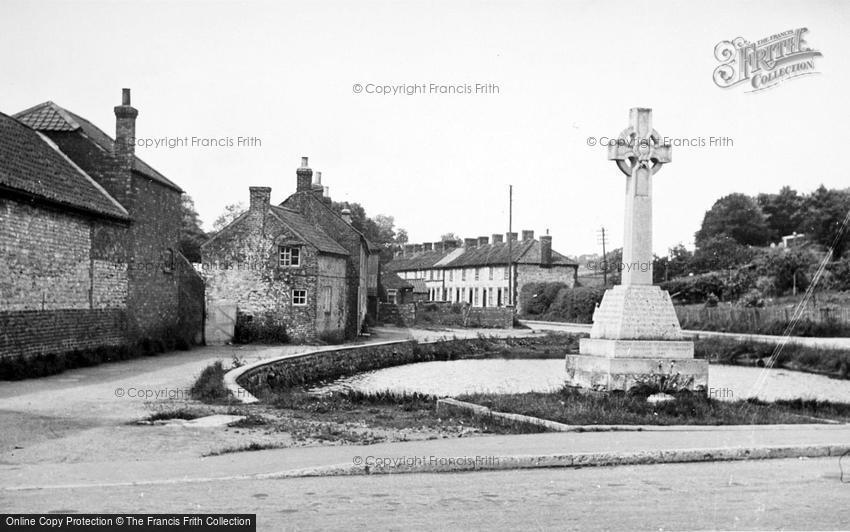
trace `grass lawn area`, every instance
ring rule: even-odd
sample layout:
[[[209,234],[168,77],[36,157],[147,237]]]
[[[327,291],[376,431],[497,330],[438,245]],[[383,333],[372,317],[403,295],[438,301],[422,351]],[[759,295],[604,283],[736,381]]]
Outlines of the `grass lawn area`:
[[[817,423],[816,418],[850,423],[850,404],[795,400],[770,403],[754,400],[733,402],[713,400],[701,395],[686,393],[679,394],[674,401],[656,404],[648,403],[645,397],[625,394],[604,394],[588,393],[565,387],[559,391],[547,393],[497,394],[473,394],[458,396],[460,400],[482,405],[496,411],[527,415],[571,425],[724,425]]]

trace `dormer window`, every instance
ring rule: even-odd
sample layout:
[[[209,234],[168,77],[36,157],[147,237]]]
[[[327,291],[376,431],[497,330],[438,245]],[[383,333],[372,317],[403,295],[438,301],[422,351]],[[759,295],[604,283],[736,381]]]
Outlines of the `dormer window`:
[[[292,246],[279,246],[279,265],[282,267],[300,267],[300,248]]]

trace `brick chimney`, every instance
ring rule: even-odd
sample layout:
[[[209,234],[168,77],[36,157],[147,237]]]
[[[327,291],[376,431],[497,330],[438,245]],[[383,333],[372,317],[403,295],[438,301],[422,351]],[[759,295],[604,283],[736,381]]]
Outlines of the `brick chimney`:
[[[405,244],[403,250],[404,256],[408,256],[413,255],[414,251],[414,245],[412,244]]]
[[[477,247],[477,242],[478,242],[476,238],[465,238],[464,241],[464,247],[469,249],[473,249]]]
[[[297,169],[297,187],[296,192],[309,192],[312,188],[312,180],[313,172],[308,166],[308,157],[302,157],[301,162],[301,167]]]
[[[522,233],[522,238],[523,242],[534,240],[534,231],[532,230],[523,230]]]
[[[450,251],[456,249],[458,246],[458,242],[455,240],[447,240],[443,242],[443,243],[445,251]]]
[[[314,173],[315,177],[312,185],[312,190],[315,195],[320,198],[324,196],[324,188],[321,180],[322,172],[318,171]]]
[[[344,207],[341,211],[341,215],[344,221],[350,225],[352,224],[352,218],[350,209]]]
[[[500,244],[504,242],[502,234],[493,234],[492,237],[492,243],[495,244]]]
[[[479,246],[483,246],[489,244],[489,237],[484,236],[480,236],[479,238],[478,236],[478,244]]]
[[[428,242],[423,244],[424,250],[425,251],[432,251],[433,249],[433,243]]]
[[[417,253],[421,253],[423,249],[423,248],[422,244],[414,244],[414,252]]]
[[[540,237],[540,265],[543,267],[550,267],[552,263],[552,237],[549,235],[545,235]]]
[[[515,232],[509,232],[507,233],[506,234],[506,240],[510,242],[516,242],[518,234]]]
[[[135,129],[138,110],[131,106],[131,92],[129,88],[122,88],[122,105],[113,107],[116,118],[116,128],[114,148],[114,155],[119,166],[121,175],[117,176],[118,193],[116,199],[123,203],[129,196],[131,192],[132,171],[134,164],[134,151],[136,134]]]

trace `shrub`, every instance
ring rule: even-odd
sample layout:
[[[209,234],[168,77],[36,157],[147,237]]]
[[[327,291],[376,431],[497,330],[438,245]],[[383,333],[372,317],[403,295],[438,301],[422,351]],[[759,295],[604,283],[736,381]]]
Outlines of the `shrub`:
[[[601,301],[605,291],[605,287],[580,287],[571,289],[565,287],[559,291],[555,299],[543,317],[548,320],[584,323],[591,323],[593,314],[597,306]]]
[[[218,361],[206,367],[197,378],[190,391],[191,396],[195,399],[207,403],[212,403],[229,402],[232,398],[224,385],[223,378],[226,372],[221,361]]]
[[[285,325],[272,315],[268,314],[258,319],[251,315],[242,313],[237,313],[233,339],[234,343],[254,343],[273,344],[288,343],[290,339],[286,330]]]
[[[540,283],[528,283],[522,286],[520,295],[520,299],[523,303],[525,313],[529,315],[540,315],[545,314],[561,289],[568,288],[565,283],[558,282]]]

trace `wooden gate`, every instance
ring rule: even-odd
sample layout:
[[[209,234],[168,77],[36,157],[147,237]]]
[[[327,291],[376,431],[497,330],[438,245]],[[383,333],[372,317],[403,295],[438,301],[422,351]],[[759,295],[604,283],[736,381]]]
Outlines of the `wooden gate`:
[[[216,301],[208,301],[208,306],[206,314],[205,333],[206,345],[225,345],[231,342],[234,335],[237,311],[237,304],[224,300],[218,300]]]

